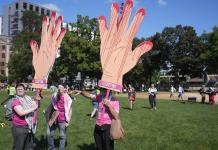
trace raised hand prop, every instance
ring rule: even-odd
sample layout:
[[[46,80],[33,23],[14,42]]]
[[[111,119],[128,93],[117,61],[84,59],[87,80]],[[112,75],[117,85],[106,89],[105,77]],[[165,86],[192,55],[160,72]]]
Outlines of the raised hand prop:
[[[57,52],[57,50],[65,34],[66,31],[63,27],[60,31],[61,24],[62,22],[62,18],[60,15],[56,21],[56,13],[52,11],[52,15],[50,19],[50,23],[49,24],[47,16],[43,17],[42,25],[41,40],[40,47],[35,40],[31,40],[30,45],[32,50],[33,56],[32,62],[34,67],[35,73],[34,80],[33,78],[32,84],[34,88],[38,88],[41,89],[45,87],[47,83],[47,79],[50,71],[51,70],[54,63]]]
[[[100,48],[100,53],[102,70],[103,72],[102,77],[98,84],[101,87],[112,90],[120,92],[122,89],[122,85],[123,75],[133,68],[137,63],[142,55],[152,49],[153,45],[150,41],[145,41],[140,44],[132,51],[132,42],[145,15],[145,10],[142,8],[138,10],[133,19],[133,20],[128,28],[129,17],[130,18],[133,5],[133,0],[126,0],[124,7],[123,12],[121,16],[119,16],[119,11],[120,7],[118,3],[113,3],[111,9],[110,24],[107,28],[106,18],[103,16],[99,17],[99,25],[101,45]]]

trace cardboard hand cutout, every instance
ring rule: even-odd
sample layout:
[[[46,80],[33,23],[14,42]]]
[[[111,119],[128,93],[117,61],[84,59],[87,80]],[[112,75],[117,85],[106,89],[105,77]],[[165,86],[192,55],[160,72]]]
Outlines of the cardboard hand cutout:
[[[113,3],[111,10],[110,22],[110,26],[107,28],[106,20],[104,16],[99,17],[99,24],[100,36],[101,44],[100,49],[101,65],[103,70],[103,74],[101,79],[99,82],[99,86],[108,89],[120,92],[122,89],[122,85],[123,75],[133,68],[137,63],[142,55],[152,49],[153,45],[151,41],[145,41],[140,44],[132,51],[132,42],[145,15],[145,10],[142,8],[138,10],[133,19],[128,29],[128,22],[131,15],[133,4],[133,0],[126,0],[124,7],[122,16],[119,16],[119,9],[120,7],[118,3]]]
[[[32,62],[34,67],[35,73],[34,80],[33,78],[32,84],[34,88],[43,88],[45,87],[47,83],[47,79],[50,71],[51,70],[54,63],[57,52],[58,47],[60,44],[66,32],[66,31],[63,27],[60,32],[60,29],[62,21],[62,17],[60,15],[57,20],[58,21],[55,21],[56,13],[52,11],[52,15],[50,20],[49,27],[47,20],[48,20],[46,16],[43,17],[42,26],[41,39],[41,43],[39,47],[38,46],[37,42],[35,40],[31,40],[30,44],[32,51],[33,55]]]

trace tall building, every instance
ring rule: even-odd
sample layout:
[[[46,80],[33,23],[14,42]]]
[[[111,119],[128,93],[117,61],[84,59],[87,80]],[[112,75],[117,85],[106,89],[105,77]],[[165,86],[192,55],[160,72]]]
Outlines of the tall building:
[[[41,15],[51,16],[53,10],[49,9],[39,5],[31,3],[27,1],[23,0],[18,0],[10,4],[3,6],[3,14],[4,15],[0,16],[0,51],[0,75],[8,76],[8,64],[10,57],[10,52],[11,54],[10,48],[12,43],[11,42],[12,36],[16,35],[17,33],[22,31],[23,30],[22,21],[21,19],[23,15],[23,11],[31,10],[36,12]]]
[[[11,37],[4,36],[0,36],[0,75],[7,76],[8,76],[8,64],[10,56],[11,39]]]
[[[50,17],[53,10],[43,7],[42,6],[31,3],[24,0],[17,0],[11,4],[7,5],[4,6],[3,10],[3,14],[2,35],[8,36],[12,36],[17,35],[15,34],[23,30],[22,24],[22,20],[21,20],[23,13],[23,11],[31,10],[36,12],[41,15],[45,15]]]
[[[2,33],[2,16],[0,16],[0,36]]]

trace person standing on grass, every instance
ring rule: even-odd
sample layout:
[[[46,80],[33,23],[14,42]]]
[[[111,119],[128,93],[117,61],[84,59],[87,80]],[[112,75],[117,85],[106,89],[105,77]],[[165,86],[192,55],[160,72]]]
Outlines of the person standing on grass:
[[[174,94],[176,91],[176,90],[173,85],[171,85],[170,90],[170,98],[174,98]]]
[[[129,84],[128,91],[128,99],[130,102],[130,109],[133,110],[134,103],[135,101],[135,97],[136,93],[135,92],[135,88],[133,87]]]
[[[57,127],[59,130],[59,138],[60,136],[59,143],[59,148],[60,150],[64,150],[65,149],[66,135],[66,130],[71,120],[72,112],[72,101],[71,97],[67,94],[67,89],[63,86],[65,85],[59,85],[58,88],[58,93],[55,93],[52,97],[52,98],[51,102],[56,112],[58,112],[58,115],[52,119],[56,121],[53,123],[47,123],[49,124],[47,130],[48,149],[49,150],[53,150],[55,149],[54,144],[54,133]]]
[[[183,97],[184,91],[183,87],[180,85],[179,84],[179,89],[178,90],[179,94],[178,95],[178,99],[176,100],[182,100],[183,102]]]
[[[2,102],[1,105],[3,105],[8,101],[13,98],[16,94],[15,83],[12,84],[7,87],[8,92],[8,96],[9,95],[7,99]]]
[[[148,90],[149,94],[149,101],[151,109],[156,110],[157,109],[156,106],[156,100],[157,90],[154,85],[155,84],[151,84],[151,86]]]
[[[208,91],[209,97],[209,104],[213,104],[211,105],[215,104],[215,97],[216,93],[215,88],[214,90],[211,86]]]
[[[201,90],[200,88],[199,92],[201,96],[201,103],[204,104],[205,102],[206,94],[206,90],[205,85],[202,85]]]
[[[103,92],[100,92],[103,94],[97,94],[96,97],[95,97],[98,103],[98,108],[96,120],[96,124],[94,130],[94,135],[95,143],[97,147],[97,150],[114,150],[114,139],[113,141],[110,137],[110,129],[113,117],[114,119],[118,119],[119,117],[119,102],[116,98],[111,95],[110,95],[108,99],[105,98],[106,93],[106,89],[103,89]],[[78,92],[82,93],[80,94],[90,99],[93,99],[92,95],[90,93],[83,91],[76,91]]]
[[[36,131],[36,118],[38,106],[38,101],[39,103],[40,97],[38,96],[36,96],[35,100],[32,100],[32,98],[26,95],[25,94],[25,86],[22,84],[18,84],[16,87],[16,94],[11,105],[14,112],[14,114],[12,118],[12,135],[14,140],[13,147],[16,150],[33,150],[34,148],[34,135]]]

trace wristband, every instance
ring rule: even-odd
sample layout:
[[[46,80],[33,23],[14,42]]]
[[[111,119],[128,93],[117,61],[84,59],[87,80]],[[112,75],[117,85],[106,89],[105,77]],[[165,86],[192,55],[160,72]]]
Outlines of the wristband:
[[[100,87],[113,90],[116,91],[121,92],[123,87],[122,86],[122,85],[117,84],[109,82],[103,81],[104,80],[99,80],[98,85]]]
[[[32,83],[39,84],[46,84],[46,80],[33,79],[32,82]]]

